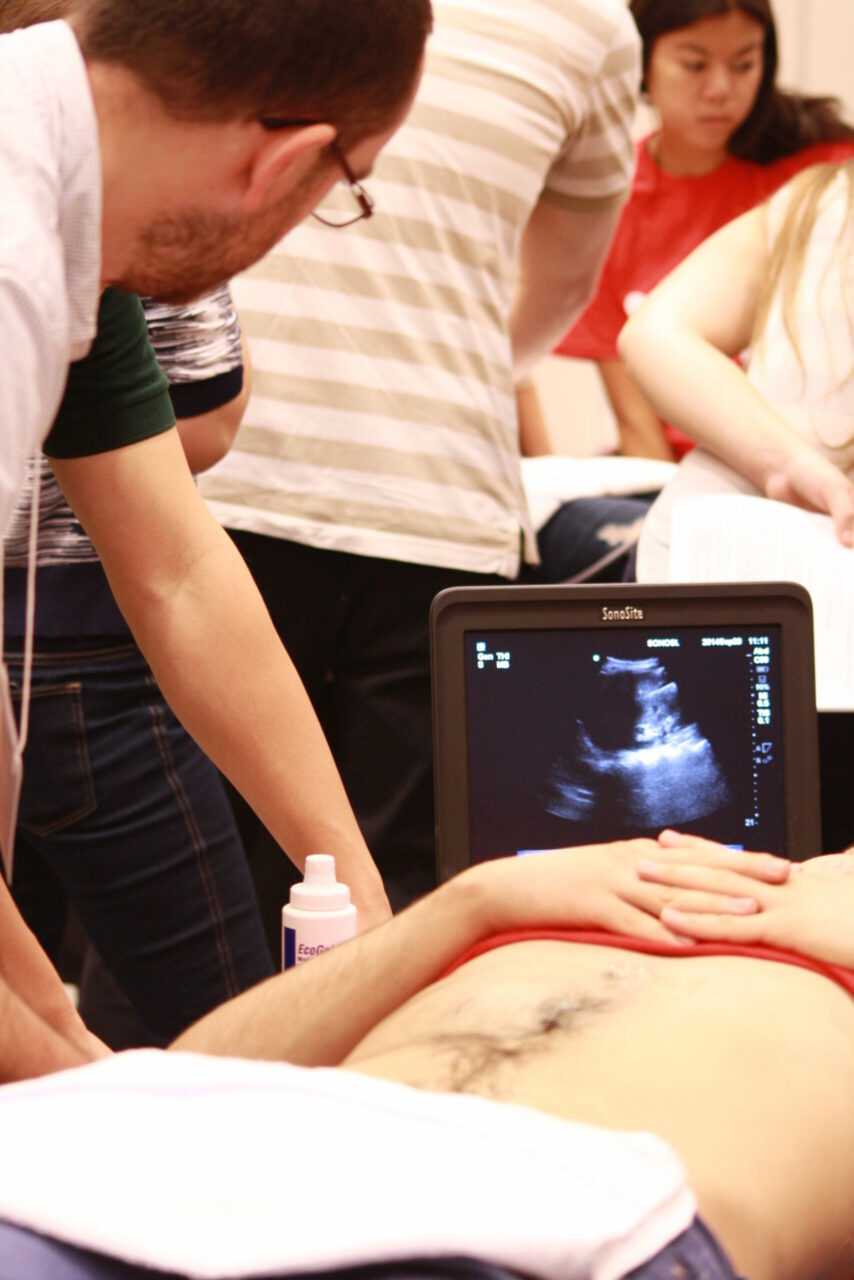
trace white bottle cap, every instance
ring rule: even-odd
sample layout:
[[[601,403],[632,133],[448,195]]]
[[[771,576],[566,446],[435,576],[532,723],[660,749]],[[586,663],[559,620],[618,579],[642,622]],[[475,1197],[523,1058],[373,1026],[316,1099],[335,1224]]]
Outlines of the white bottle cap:
[[[303,882],[291,886],[289,900],[290,904],[303,910],[329,911],[347,907],[350,903],[350,892],[348,886],[337,881],[335,874],[335,858],[330,854],[313,854],[306,857]]]

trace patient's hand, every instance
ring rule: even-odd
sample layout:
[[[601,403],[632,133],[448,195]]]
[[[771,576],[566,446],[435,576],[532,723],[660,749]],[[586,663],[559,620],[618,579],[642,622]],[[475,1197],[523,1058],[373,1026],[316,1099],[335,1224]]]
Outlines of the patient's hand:
[[[765,855],[750,855],[730,850],[731,869],[703,862],[708,850],[718,847],[689,837],[675,837],[671,832],[656,858],[639,865],[639,875],[677,890],[662,911],[662,921],[676,931],[697,940],[769,945],[788,949],[825,961],[854,969],[854,851],[817,857],[800,864],[789,864],[785,880],[778,874],[776,883],[764,876],[755,877],[764,860],[769,868],[782,860]],[[709,893],[720,895],[728,890],[754,902],[754,908],[733,912],[710,901]],[[741,859],[748,860],[742,870]]]
[[[786,882],[794,865],[789,859],[772,854],[748,852],[728,847],[714,841],[665,829],[659,834],[655,861],[662,866],[682,867],[690,878],[690,866],[720,874],[714,892],[723,893],[727,883],[733,893],[750,893],[750,881],[757,880],[778,883]],[[725,880],[723,874],[732,872],[738,878]]]
[[[605,844],[578,847],[486,862],[462,874],[486,893],[489,932],[553,925],[591,926],[648,939],[691,945],[691,940],[670,928],[662,910],[680,893],[667,879],[643,878],[637,868],[662,855],[659,844],[647,838]],[[745,895],[744,880],[728,869],[735,864],[733,852],[705,841],[702,853],[703,874],[718,873],[719,887],[711,883],[701,899],[704,909],[720,912],[738,908],[732,901],[734,894]],[[780,878],[777,863],[786,871],[791,864],[763,855],[739,855],[753,859],[756,870]],[[757,911],[753,897],[740,909]],[[700,856],[692,850],[692,860]]]

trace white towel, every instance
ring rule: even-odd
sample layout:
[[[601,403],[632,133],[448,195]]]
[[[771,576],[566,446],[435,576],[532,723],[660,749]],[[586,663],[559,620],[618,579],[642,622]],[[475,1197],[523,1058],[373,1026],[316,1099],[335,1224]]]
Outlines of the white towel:
[[[513,1268],[545,1280],[614,1280],[651,1256],[689,1224],[696,1208],[677,1157],[659,1139],[569,1123],[529,1109],[470,1096],[430,1093],[348,1072],[145,1050],[122,1054],[86,1067],[0,1088],[0,1218],[125,1260],[200,1277],[244,1277],[417,1256],[464,1255]]]

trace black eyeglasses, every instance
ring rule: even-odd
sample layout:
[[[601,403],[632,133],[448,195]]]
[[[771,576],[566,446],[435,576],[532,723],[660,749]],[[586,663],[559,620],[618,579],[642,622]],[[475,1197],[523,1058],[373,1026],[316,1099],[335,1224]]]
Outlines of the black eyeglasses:
[[[371,217],[374,211],[374,201],[354,174],[344,154],[338,144],[336,139],[328,145],[343,173],[352,196],[360,211],[342,220],[332,219],[313,211],[311,216],[324,225],[335,228],[342,228]],[[259,122],[265,130],[272,131],[294,127],[306,126],[318,122],[304,119],[274,117],[261,117]]]

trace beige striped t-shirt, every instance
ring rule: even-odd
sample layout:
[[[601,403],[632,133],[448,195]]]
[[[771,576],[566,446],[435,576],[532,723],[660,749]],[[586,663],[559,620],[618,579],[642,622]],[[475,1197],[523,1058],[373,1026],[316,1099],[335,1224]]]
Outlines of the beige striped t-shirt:
[[[597,210],[624,199],[633,167],[631,124],[639,79],[639,39],[623,0],[439,0],[424,76],[412,114],[380,155],[367,185],[377,205],[374,218],[345,229],[329,229],[310,220],[290,233],[266,258],[232,283],[254,367],[253,393],[235,447],[200,483],[219,520],[231,527],[353,553],[515,577],[522,549],[530,560],[537,556],[521,479],[508,323],[520,236],[540,199],[570,210]],[[350,193],[338,186],[323,205],[330,217],[350,212]]]

